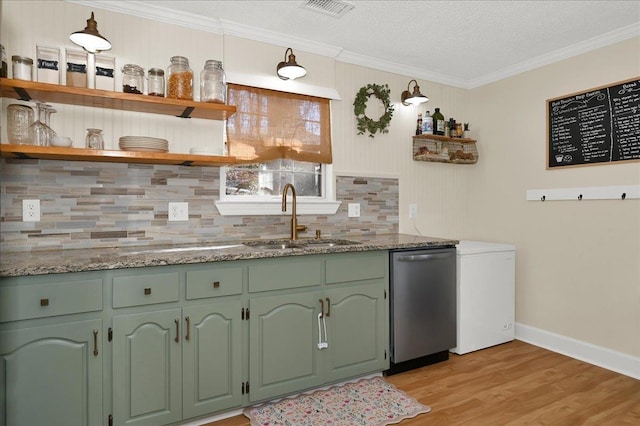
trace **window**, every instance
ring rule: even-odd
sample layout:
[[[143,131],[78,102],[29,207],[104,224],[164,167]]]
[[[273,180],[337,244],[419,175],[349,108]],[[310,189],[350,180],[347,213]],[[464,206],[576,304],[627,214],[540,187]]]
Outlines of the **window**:
[[[221,169],[221,200],[215,203],[221,214],[281,214],[281,191],[286,183],[292,183],[296,189],[299,213],[334,214],[340,203],[333,202],[334,194],[329,165],[332,161],[329,99],[238,85],[228,84],[228,102],[236,106],[237,112],[228,119],[226,128],[228,154],[238,159],[238,164]]]

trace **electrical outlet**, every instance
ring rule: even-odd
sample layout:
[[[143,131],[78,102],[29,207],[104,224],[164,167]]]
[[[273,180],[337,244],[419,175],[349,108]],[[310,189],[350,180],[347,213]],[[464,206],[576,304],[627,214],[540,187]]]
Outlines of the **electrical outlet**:
[[[409,217],[410,219],[414,219],[417,218],[418,212],[418,208],[417,204],[413,203],[411,204],[409,204]]]
[[[188,208],[188,202],[170,202],[168,206],[168,221],[187,221],[189,217]]]
[[[23,200],[23,207],[22,211],[23,215],[23,222],[36,222],[40,221],[40,201],[36,199],[34,200]]]
[[[349,203],[348,206],[348,217],[360,217],[360,204],[358,203]]]

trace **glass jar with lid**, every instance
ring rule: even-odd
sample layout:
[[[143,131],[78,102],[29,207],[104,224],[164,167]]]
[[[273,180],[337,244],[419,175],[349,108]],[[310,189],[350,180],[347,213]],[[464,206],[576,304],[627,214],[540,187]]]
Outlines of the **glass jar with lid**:
[[[17,55],[13,55],[12,58],[12,66],[13,78],[16,79],[27,80],[32,81],[32,76],[33,60],[30,58]]]
[[[147,86],[148,84],[148,95],[153,96],[164,97],[165,92],[164,89],[165,84],[164,75],[164,70],[157,68],[152,68],[148,70]]]
[[[131,64],[127,64],[123,66],[122,72],[123,74],[122,78],[123,92],[128,93],[143,94],[144,76],[144,69],[137,65]]]
[[[207,60],[204,67],[200,75],[200,102],[226,103],[226,78],[225,73],[222,67],[222,62],[215,60]]]
[[[176,99],[193,100],[193,72],[189,66],[189,62],[187,58],[180,56],[173,56],[167,72],[167,97]]]

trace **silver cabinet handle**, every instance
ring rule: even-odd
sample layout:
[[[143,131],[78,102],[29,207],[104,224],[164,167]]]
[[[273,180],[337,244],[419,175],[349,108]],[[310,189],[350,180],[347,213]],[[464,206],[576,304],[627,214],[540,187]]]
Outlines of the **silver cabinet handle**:
[[[400,261],[410,262],[415,261],[422,261],[429,260],[444,259],[453,256],[453,253],[441,253],[437,254],[433,254],[413,255],[398,256],[397,260]]]

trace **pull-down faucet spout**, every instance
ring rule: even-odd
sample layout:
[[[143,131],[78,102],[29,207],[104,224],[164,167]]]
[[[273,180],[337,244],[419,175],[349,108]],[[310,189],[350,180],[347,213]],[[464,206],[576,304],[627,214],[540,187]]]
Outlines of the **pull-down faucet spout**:
[[[292,197],[292,210],[291,225],[290,240],[297,240],[297,236],[298,232],[303,232],[308,228],[304,225],[297,225],[296,198],[296,192],[294,187],[291,183],[287,183],[283,188],[282,199],[282,211],[286,213],[287,203],[287,193],[289,189],[291,189]]]

